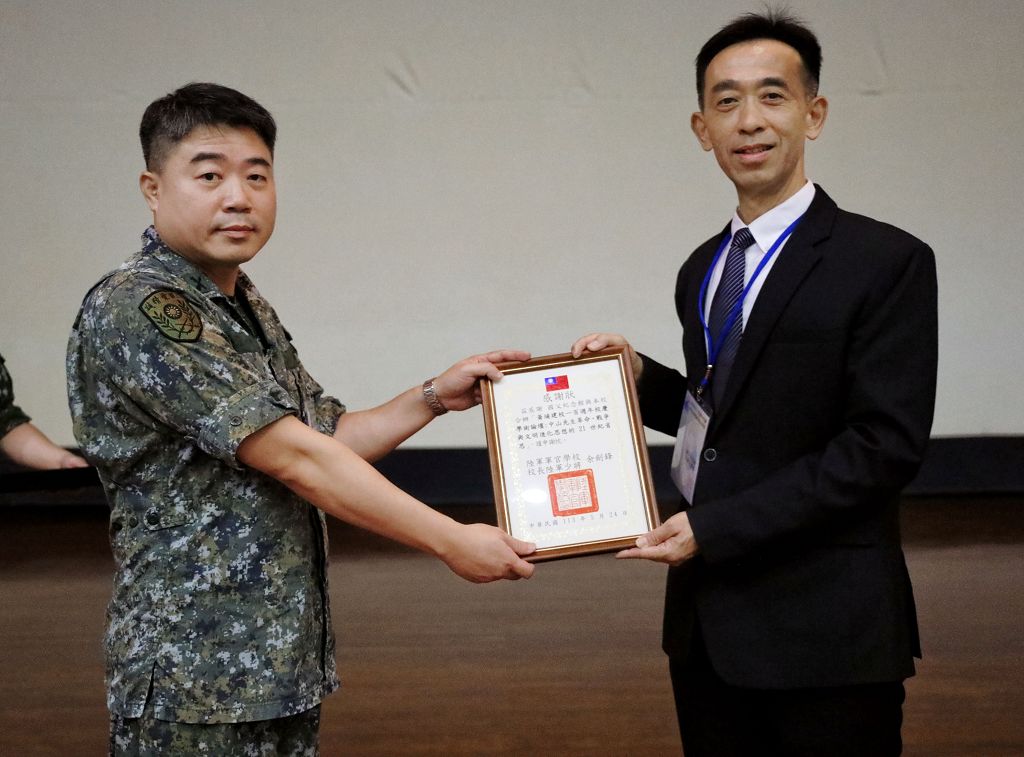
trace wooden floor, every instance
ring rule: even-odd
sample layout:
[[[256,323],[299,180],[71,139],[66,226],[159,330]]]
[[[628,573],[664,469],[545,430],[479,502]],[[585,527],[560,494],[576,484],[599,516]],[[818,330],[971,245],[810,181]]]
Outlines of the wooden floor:
[[[332,596],[343,688],[325,702],[321,749],[325,756],[598,755],[669,755],[680,754],[665,661],[658,647],[664,569],[597,556],[541,565],[532,581],[483,586],[465,585],[436,562],[340,526],[333,532]],[[909,681],[904,733],[907,755],[922,757],[1021,756],[1024,746],[1024,499],[909,500],[904,518],[907,553],[916,590],[926,653],[917,677]],[[100,639],[111,574],[102,509],[5,507],[0,514],[0,757],[101,755],[105,752],[107,717],[104,707]],[[460,512],[486,518],[486,510]]]

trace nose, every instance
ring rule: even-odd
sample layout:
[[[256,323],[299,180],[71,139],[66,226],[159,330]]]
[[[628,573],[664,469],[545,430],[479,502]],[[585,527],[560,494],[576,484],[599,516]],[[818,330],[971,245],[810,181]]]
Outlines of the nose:
[[[758,132],[764,128],[764,115],[760,103],[756,100],[745,99],[740,105],[738,125],[741,132],[745,134],[753,134]]]
[[[242,179],[238,177],[230,177],[222,183],[222,207],[226,212],[247,213],[252,209],[252,203],[249,193],[249,188],[246,182]]]

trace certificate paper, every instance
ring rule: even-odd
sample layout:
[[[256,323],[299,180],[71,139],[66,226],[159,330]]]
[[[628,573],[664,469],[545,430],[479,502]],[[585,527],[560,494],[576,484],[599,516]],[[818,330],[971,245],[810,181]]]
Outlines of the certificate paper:
[[[499,526],[515,537],[537,544],[536,560],[613,550],[631,546],[636,538],[659,524],[629,359],[622,347],[574,359],[568,353],[499,366],[505,374],[500,382],[483,382],[484,411]]]

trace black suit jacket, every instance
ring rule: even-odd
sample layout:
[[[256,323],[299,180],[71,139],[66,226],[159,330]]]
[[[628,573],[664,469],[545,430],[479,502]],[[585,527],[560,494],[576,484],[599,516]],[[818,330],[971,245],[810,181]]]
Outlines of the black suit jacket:
[[[899,536],[898,494],[918,471],[932,423],[937,357],[937,299],[934,257],[928,245],[895,227],[840,210],[819,186],[810,208],[778,257],[752,309],[724,395],[710,422],[692,503],[684,503],[701,553],[693,560],[668,572],[663,645],[669,656],[685,658],[695,623],[699,623],[712,664],[723,679],[734,685],[764,688],[813,687],[900,680],[914,673],[913,657],[920,654],[915,608]],[[676,306],[682,324],[686,377],[645,357],[639,392],[645,425],[675,435],[687,385],[693,389],[705,371],[706,347],[698,315],[698,290],[721,238],[720,234],[701,245],[683,265],[677,279]]]

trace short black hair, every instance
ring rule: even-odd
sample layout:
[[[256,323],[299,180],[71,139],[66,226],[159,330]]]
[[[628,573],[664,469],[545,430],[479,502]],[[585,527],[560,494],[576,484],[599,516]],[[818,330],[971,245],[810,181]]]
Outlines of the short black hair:
[[[703,45],[696,59],[696,85],[700,109],[704,108],[704,88],[706,71],[712,59],[724,49],[736,44],[761,39],[777,40],[795,49],[801,58],[805,74],[805,87],[812,97],[817,95],[819,83],[822,58],[821,46],[813,32],[799,19],[787,11],[768,9],[764,14],[750,13],[739,16],[722,28]]]
[[[269,111],[251,98],[233,89],[218,84],[192,82],[151,103],[142,117],[139,134],[147,170],[160,171],[172,147],[183,140],[196,128],[203,127],[226,126],[236,128],[250,128],[261,138],[273,157],[277,126]]]

